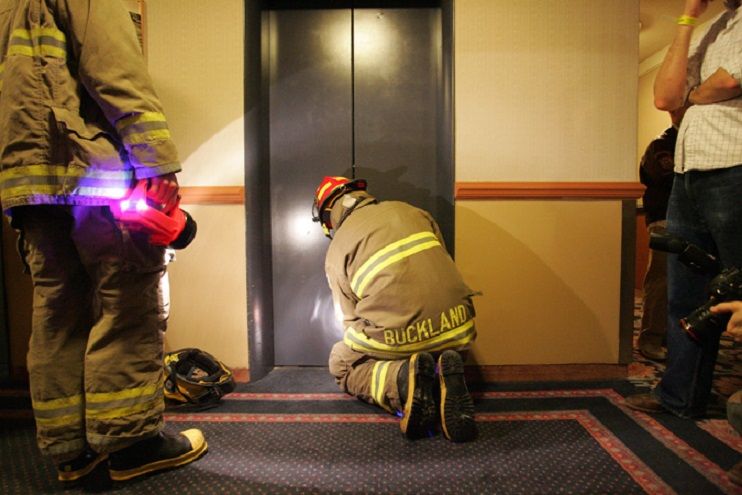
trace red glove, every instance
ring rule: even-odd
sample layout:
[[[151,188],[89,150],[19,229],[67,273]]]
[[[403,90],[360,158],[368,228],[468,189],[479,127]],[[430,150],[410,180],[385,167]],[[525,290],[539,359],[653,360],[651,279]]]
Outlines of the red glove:
[[[179,199],[167,214],[152,206],[147,200],[147,181],[143,180],[138,183],[131,193],[129,197],[122,200],[113,202],[111,209],[115,218],[133,230],[146,232],[150,234],[149,240],[152,245],[166,246],[173,242],[182,232],[186,222],[186,218],[179,206]]]

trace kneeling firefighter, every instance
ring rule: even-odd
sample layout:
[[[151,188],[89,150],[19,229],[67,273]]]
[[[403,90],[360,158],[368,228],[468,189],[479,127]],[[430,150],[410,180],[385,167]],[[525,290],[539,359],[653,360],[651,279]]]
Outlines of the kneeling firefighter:
[[[472,297],[476,294],[466,285],[446,249],[438,226],[430,214],[403,202],[393,201],[380,202],[368,193],[366,180],[341,177],[325,177],[316,190],[313,207],[313,220],[319,222],[331,241],[326,255],[325,268],[337,312],[343,313],[344,340],[335,344],[329,358],[329,368],[342,390],[362,400],[376,404],[393,414],[401,416],[400,430],[410,439],[433,435],[440,418],[440,428],[445,437],[456,442],[471,441],[477,436],[473,403],[465,382],[463,361],[460,352],[467,350],[476,337]]]

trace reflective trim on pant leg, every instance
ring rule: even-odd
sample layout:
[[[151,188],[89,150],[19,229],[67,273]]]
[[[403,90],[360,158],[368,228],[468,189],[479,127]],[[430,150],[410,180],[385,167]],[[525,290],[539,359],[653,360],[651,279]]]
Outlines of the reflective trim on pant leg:
[[[44,401],[36,399],[32,399],[32,403],[37,426],[41,429],[56,427],[78,427],[82,424],[84,407],[82,400],[82,395],[78,394],[70,397],[66,397]]]
[[[156,410],[157,406],[163,399],[163,389],[161,384],[149,384],[144,386],[131,388],[120,391],[100,393],[86,393],[86,419],[99,421],[121,417],[130,416],[150,410]]]
[[[386,389],[389,367],[392,361],[379,361],[374,364],[372,373],[371,388],[373,397],[376,404],[393,414],[396,413],[390,405],[386,395]]]

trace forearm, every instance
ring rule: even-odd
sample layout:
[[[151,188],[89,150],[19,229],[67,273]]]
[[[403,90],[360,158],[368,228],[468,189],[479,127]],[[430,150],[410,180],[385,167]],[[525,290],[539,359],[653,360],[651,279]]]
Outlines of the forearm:
[[[693,89],[688,96],[690,102],[697,105],[711,104],[739,97],[742,93],[742,89],[739,82],[724,69],[720,68],[700,85]]]
[[[709,0],[686,0],[682,16],[678,20],[675,37],[658,72],[654,86],[655,106],[659,109],[669,111],[678,109],[686,104],[689,54],[690,45],[695,23],[700,16],[705,12],[708,6]]]
[[[678,25],[675,37],[665,57],[656,77],[654,85],[654,102],[656,107],[661,110],[670,111],[681,107],[685,103],[687,87],[686,89],[689,47],[694,26],[686,25]]]

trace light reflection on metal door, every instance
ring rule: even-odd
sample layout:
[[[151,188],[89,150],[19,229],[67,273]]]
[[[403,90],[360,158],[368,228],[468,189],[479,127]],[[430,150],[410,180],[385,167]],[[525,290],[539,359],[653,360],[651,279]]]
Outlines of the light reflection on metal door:
[[[268,12],[270,51],[269,85],[270,187],[273,271],[275,365],[326,365],[331,346],[342,337],[342,328],[333,311],[331,295],[324,274],[324,261],[328,242],[318,225],[311,222],[310,208],[314,189],[324,175],[353,175],[369,179],[369,191],[381,199],[401,199],[430,211],[441,225],[450,247],[453,240],[452,169],[450,161],[441,157],[441,22],[439,9],[332,9],[324,10],[278,10]],[[355,157],[356,169],[351,169]]]

